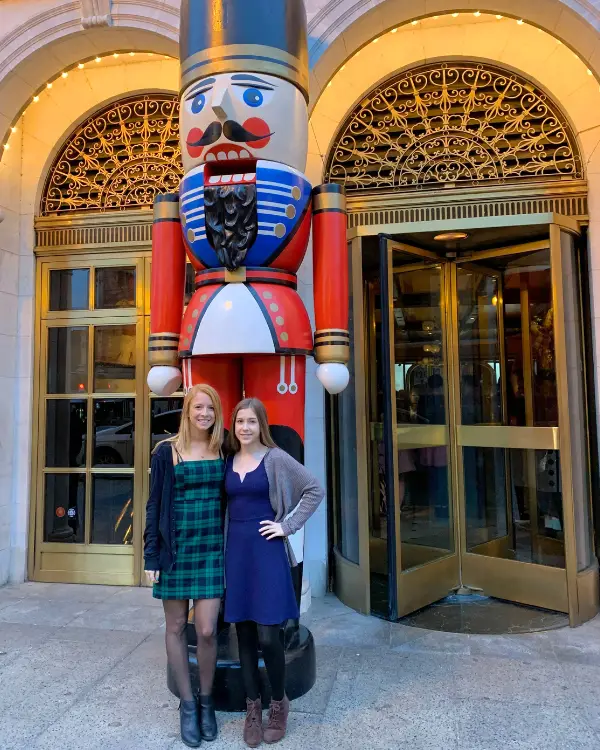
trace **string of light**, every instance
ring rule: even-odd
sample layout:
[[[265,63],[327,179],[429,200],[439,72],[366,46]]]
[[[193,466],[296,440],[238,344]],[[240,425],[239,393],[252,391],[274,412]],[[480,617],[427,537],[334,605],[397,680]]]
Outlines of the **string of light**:
[[[152,58],[172,60],[176,59],[169,55],[145,51],[136,51],[120,50],[112,53],[107,53],[101,56],[95,55],[84,59],[65,68],[39,87],[31,98],[24,107],[20,110],[7,130],[3,142],[3,151],[8,151],[10,148],[10,136],[18,131],[18,127],[17,123],[31,105],[38,103],[44,92],[51,90],[56,82],[62,79],[67,79],[71,73],[85,70],[86,68],[91,69],[109,59],[117,59],[121,57],[128,59],[135,57],[142,60],[145,58]]]
[[[485,18],[492,15],[477,10],[472,12],[454,12],[440,15],[426,16],[418,19],[414,19],[392,29],[384,35],[396,34],[401,28],[411,26],[415,27],[431,20],[436,21],[440,19],[451,17],[455,19],[472,15],[477,18]],[[507,17],[496,13],[493,17],[499,21],[515,21],[518,26],[534,26],[521,18],[515,17]],[[333,85],[333,79],[337,73],[341,72],[347,67],[345,62],[336,72],[332,78],[327,84],[327,89]],[[378,44],[384,34],[371,40],[370,44]],[[586,68],[588,76],[594,76],[594,72],[590,69]],[[574,56],[581,61],[580,55],[573,51]],[[555,39],[558,46],[563,44],[561,40]],[[353,57],[360,55],[360,49],[354,53]],[[543,33],[544,29],[538,28],[539,33]]]

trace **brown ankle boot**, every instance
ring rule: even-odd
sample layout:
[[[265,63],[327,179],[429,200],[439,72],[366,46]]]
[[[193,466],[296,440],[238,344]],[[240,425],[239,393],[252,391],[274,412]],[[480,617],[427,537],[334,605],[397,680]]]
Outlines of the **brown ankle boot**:
[[[285,695],[281,701],[272,700],[270,704],[267,727],[264,732],[264,741],[267,743],[274,743],[279,741],[285,736],[286,732],[287,723],[290,707],[290,701]]]
[[[245,742],[249,747],[254,748],[258,747],[261,743],[263,739],[262,716],[262,702],[260,696],[257,700],[253,701],[246,699],[247,707],[247,712],[244,727],[243,737]]]

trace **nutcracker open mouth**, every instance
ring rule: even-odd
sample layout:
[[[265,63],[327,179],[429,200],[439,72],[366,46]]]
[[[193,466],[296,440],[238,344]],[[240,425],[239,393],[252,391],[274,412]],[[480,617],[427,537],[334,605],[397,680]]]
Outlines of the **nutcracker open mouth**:
[[[257,159],[253,157],[247,148],[234,144],[221,143],[211,148],[205,156],[205,185],[212,186],[243,184],[254,184],[256,180],[256,169]]]

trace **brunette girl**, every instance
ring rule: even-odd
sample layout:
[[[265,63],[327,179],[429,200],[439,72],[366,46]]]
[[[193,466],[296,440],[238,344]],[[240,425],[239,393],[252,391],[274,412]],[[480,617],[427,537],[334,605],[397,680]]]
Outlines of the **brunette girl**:
[[[227,586],[225,601],[225,621],[236,624],[242,674],[247,698],[247,713],[244,728],[244,740],[249,747],[257,747],[263,739],[269,743],[277,742],[285,736],[290,703],[285,694],[285,657],[283,641],[283,627],[287,619],[298,619],[299,613],[290,570],[296,563],[287,537],[302,528],[324,497],[324,492],[316,480],[304,467],[275,445],[271,436],[265,406],[258,399],[246,399],[238,404],[234,412],[229,440],[233,455],[227,459],[225,484],[228,507],[228,526],[225,562]],[[258,664],[258,649],[260,643],[272,692],[267,727],[263,730]]]
[[[176,436],[159,444],[153,453],[151,468],[151,489],[147,507],[144,556],[146,573],[153,584],[153,596],[163,601],[166,623],[166,646],[168,661],[179,691],[181,736],[184,743],[190,747],[199,747],[201,739],[214,740],[217,735],[217,725],[211,696],[217,656],[216,627],[224,586],[223,536],[222,511],[224,464],[221,451],[224,431],[221,402],[215,390],[208,385],[196,385],[184,397],[180,430]],[[197,704],[192,691],[188,662],[187,628],[189,600],[193,600],[200,688]]]

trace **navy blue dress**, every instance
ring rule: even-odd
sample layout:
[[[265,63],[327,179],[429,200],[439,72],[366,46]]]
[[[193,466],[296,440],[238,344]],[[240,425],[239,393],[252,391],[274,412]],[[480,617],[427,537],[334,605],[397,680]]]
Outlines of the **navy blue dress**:
[[[252,621],[264,625],[277,625],[300,616],[293,587],[289,563],[283,538],[267,540],[259,533],[260,522],[265,520],[274,521],[275,515],[270,503],[268,479],[263,460],[255,470],[246,474],[243,482],[233,468],[233,457],[228,457],[225,478],[229,520],[225,560],[225,570],[226,584],[224,620],[230,623]]]

